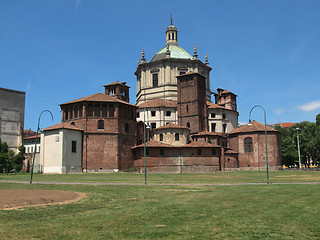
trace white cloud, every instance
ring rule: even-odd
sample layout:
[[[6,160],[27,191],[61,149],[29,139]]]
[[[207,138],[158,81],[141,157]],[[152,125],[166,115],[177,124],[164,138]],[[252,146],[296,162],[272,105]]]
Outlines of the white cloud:
[[[282,115],[285,110],[286,109],[281,108],[277,108],[273,110],[274,114],[278,115]]]
[[[299,109],[303,111],[308,112],[318,109],[320,109],[320,100],[316,101],[313,101],[296,107]]]

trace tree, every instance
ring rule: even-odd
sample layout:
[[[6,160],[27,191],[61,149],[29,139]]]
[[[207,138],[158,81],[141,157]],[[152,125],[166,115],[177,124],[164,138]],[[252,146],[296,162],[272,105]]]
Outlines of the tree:
[[[298,124],[294,125],[300,129],[299,133],[300,141],[301,163],[305,165],[305,167],[310,167],[310,165],[312,165],[313,160],[317,157],[316,154],[317,150],[316,147],[316,124],[312,122],[304,121],[305,122],[296,123]]]
[[[276,125],[275,129],[281,132],[282,136],[281,143],[282,164],[288,167],[292,167],[295,166],[298,161],[298,158],[296,144],[294,138],[294,128],[284,128],[280,126],[282,125]]]
[[[24,146],[20,146],[19,149],[19,153],[16,155],[14,155],[14,152],[8,148],[8,146],[6,142],[1,142],[1,139],[0,142],[0,172],[7,172],[7,173],[15,169],[15,171],[21,171],[23,163],[25,150]]]
[[[320,127],[320,115],[319,113],[316,117],[316,126],[319,127]]]
[[[298,151],[297,134],[299,134],[300,154],[301,158],[301,162],[305,167],[309,167],[313,164],[314,165],[320,166],[320,114],[318,114],[316,118],[317,122],[315,123],[306,121],[298,123],[294,125],[289,128],[283,128],[279,125],[276,126],[276,130],[280,131],[282,134],[281,150],[282,156],[282,162],[285,166],[290,167],[298,165]],[[297,128],[300,130],[297,133]]]
[[[315,138],[315,147],[314,158],[313,160],[314,164],[320,167],[320,115],[319,113],[316,117]]]
[[[12,162],[12,166],[14,170],[15,168],[15,171],[20,172],[22,169],[24,157],[25,152],[25,148],[23,145],[19,147],[19,153],[15,156],[13,157]]]

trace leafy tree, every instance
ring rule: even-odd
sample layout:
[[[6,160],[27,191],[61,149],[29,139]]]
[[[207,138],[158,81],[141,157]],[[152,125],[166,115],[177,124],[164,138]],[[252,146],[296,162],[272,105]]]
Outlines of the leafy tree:
[[[314,136],[315,140],[314,146],[315,144],[314,158],[313,160],[314,164],[320,167],[320,115],[319,113],[316,117],[316,121],[315,138]]]
[[[297,134],[299,134],[300,152],[301,160],[301,164],[305,165],[306,168],[313,164],[320,166],[320,114],[318,114],[316,123],[306,121],[298,123],[289,128],[282,128],[280,125],[276,126],[276,130],[280,131],[282,134],[281,150],[282,156],[282,162],[285,166],[289,167],[294,166],[298,166],[298,149]],[[297,132],[297,127],[299,129]]]
[[[316,131],[316,124],[312,122],[304,121],[293,126],[300,128],[299,134],[300,142],[301,162],[306,166],[304,167],[309,167],[312,163],[316,156],[317,151],[315,141],[316,143],[316,135],[315,137]]]
[[[23,163],[25,150],[24,151],[24,146],[20,146],[19,149],[19,153],[16,155],[14,155],[14,152],[8,148],[8,146],[6,142],[1,142],[0,140],[0,172],[9,172],[14,169],[16,170],[14,171],[21,171]]]
[[[282,135],[281,144],[281,150],[282,160],[282,164],[288,167],[296,166],[295,165],[295,163],[298,162],[298,157],[297,152],[296,143],[294,139],[294,128],[282,128],[281,125],[277,125],[275,128],[276,128],[276,130],[280,131]]]
[[[15,156],[13,157],[12,162],[12,166],[14,170],[15,168],[15,171],[20,172],[22,169],[24,157],[25,152],[25,148],[23,145],[19,147],[19,153]]]
[[[320,115],[319,113],[316,117],[316,126],[319,127],[320,127]]]

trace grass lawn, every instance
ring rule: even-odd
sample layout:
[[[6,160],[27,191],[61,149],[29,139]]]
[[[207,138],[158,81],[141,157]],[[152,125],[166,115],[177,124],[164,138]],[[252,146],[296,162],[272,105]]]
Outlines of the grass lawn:
[[[266,171],[239,171],[237,172],[220,172],[209,174],[147,174],[147,179],[148,183],[266,183]],[[94,182],[127,183],[144,183],[144,174],[130,173],[85,173],[81,174],[50,174],[48,175],[34,174],[33,181],[43,181],[50,182],[54,181],[59,182]],[[270,179],[270,183],[289,182],[311,182],[320,181],[320,171],[276,171],[272,172],[269,172]],[[11,180],[30,181],[30,173],[26,174],[0,174],[0,180]]]
[[[0,211],[0,239],[175,239],[320,239],[320,184],[303,185],[218,186],[146,186],[56,185],[0,183],[0,189],[36,189],[76,191],[86,193],[87,197],[78,202],[65,205],[57,205],[25,208],[18,210]],[[155,174],[148,176],[152,182],[265,182],[265,172],[237,172],[235,173],[199,174],[173,174],[161,175]],[[101,182],[143,182],[145,175],[135,174],[77,174],[73,175],[35,175],[35,181],[58,181]],[[270,176],[271,182],[310,181],[319,181],[319,172],[296,172],[271,172]],[[6,175],[0,174],[0,179],[15,179],[24,180],[28,175]]]
[[[251,186],[114,186],[62,185],[18,184],[0,183],[0,189],[47,189],[76,191],[86,193],[88,197],[76,203],[28,208],[18,210],[0,211],[0,233],[1,239],[159,239],[320,239],[320,196],[319,185],[273,185]]]

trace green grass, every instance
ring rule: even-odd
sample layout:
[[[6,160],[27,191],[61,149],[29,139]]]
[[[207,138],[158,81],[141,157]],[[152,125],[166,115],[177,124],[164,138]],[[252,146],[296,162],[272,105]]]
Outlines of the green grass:
[[[150,183],[266,183],[266,172],[262,171],[250,171],[246,172],[242,171],[236,172],[219,172],[211,174],[147,174],[147,181]],[[81,174],[61,174],[63,175],[56,174],[46,175],[34,174],[33,181],[46,181],[50,182],[54,181],[59,182],[98,182],[121,183],[144,183],[144,174],[130,173],[85,173]],[[320,181],[320,171],[275,171],[270,173],[270,183],[289,182],[311,182]],[[30,181],[30,174],[0,174],[0,180],[11,180]]]
[[[18,210],[0,211],[0,233],[1,239],[251,239],[320,239],[320,185],[316,184],[308,185],[271,185],[249,186],[122,186],[54,185],[0,183],[0,189],[46,189],[76,191],[86,193],[87,197],[76,203],[28,208]],[[236,175],[232,174],[234,182],[244,181],[243,176],[238,172]],[[197,178],[197,175],[183,176],[188,179]],[[208,181],[209,175],[199,175]],[[174,175],[170,181],[181,175]],[[155,225],[164,225],[159,228]],[[102,175],[96,175],[98,179]],[[240,175],[240,180],[236,178]]]

